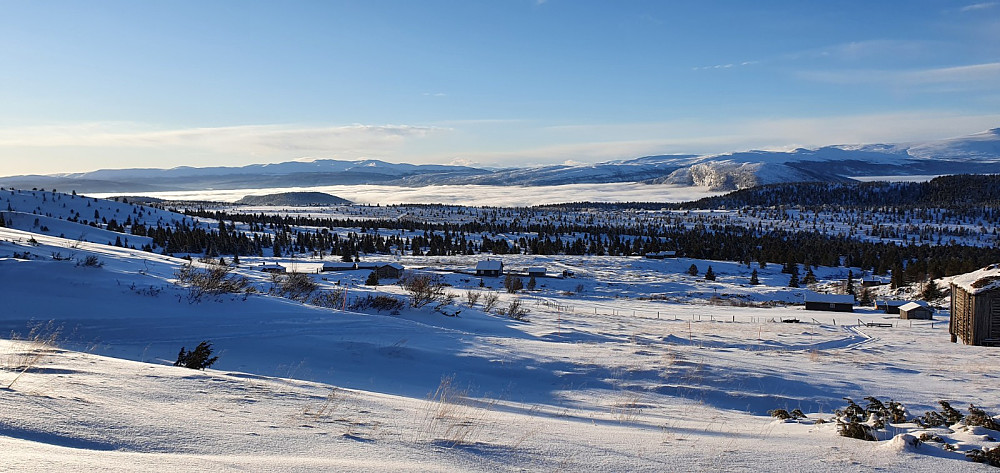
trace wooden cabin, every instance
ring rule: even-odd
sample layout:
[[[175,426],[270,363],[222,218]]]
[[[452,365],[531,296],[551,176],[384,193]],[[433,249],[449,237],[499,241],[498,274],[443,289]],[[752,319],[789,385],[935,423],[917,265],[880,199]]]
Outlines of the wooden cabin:
[[[952,343],[960,339],[968,345],[1000,346],[1000,264],[994,264],[982,269],[956,277],[951,282],[951,313],[949,328]]]
[[[329,261],[323,263],[321,270],[322,272],[343,271],[348,271],[353,270],[357,268],[356,264],[351,262],[333,262]]]
[[[650,252],[645,254],[645,258],[650,259],[661,259],[672,258],[676,257],[676,251],[659,251],[657,252]]]
[[[546,277],[546,267],[527,267],[526,271],[529,277]]]
[[[260,271],[265,272],[272,273],[276,273],[278,274],[286,272],[286,268],[276,263],[264,263],[258,267]]]
[[[900,319],[921,320],[929,320],[933,319],[933,310],[924,303],[916,302],[910,302],[899,307]]]
[[[900,307],[910,302],[906,300],[876,300],[876,309],[881,310],[887,314],[900,314]]]
[[[501,275],[503,271],[503,261],[487,259],[488,260],[479,261],[476,266],[475,271],[476,276],[484,276],[497,277]]]
[[[401,278],[404,270],[404,266],[398,263],[380,263],[375,269],[377,276],[381,279],[397,279]]]
[[[873,287],[880,286],[886,284],[882,280],[873,276],[871,277],[863,277],[861,280],[861,287]]]
[[[854,295],[821,294],[817,293],[806,293],[804,301],[806,310],[826,311],[847,312],[853,312],[853,308],[855,303]]]

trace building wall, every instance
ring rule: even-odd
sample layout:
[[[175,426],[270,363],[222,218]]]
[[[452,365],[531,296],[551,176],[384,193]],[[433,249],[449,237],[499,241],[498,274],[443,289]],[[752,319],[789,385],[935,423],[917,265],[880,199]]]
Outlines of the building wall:
[[[973,295],[952,284],[951,301],[951,319],[949,325],[949,330],[952,335],[953,341],[957,338],[970,345],[982,345],[986,339],[1000,339],[1000,290],[989,291]]]

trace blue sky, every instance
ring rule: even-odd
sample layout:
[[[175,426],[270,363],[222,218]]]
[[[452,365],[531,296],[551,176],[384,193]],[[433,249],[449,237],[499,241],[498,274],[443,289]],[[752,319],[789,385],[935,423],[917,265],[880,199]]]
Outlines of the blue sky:
[[[374,158],[394,162],[472,163],[489,166],[599,161],[669,153],[702,153],[862,142],[922,140],[962,135],[1000,126],[1000,1],[829,1],[697,1],[475,0],[257,2],[253,1],[0,1],[0,175],[82,171],[102,168],[237,165],[307,158]]]

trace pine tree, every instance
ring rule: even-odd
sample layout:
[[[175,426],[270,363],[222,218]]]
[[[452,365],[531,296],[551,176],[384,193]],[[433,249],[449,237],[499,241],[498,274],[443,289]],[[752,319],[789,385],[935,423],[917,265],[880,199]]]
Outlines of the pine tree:
[[[711,266],[709,266],[705,274],[705,279],[713,281],[717,278],[716,277]]]
[[[818,281],[811,267],[809,267],[805,276],[802,281],[806,284],[814,284]]]
[[[798,288],[799,286],[799,281],[798,274],[796,273],[792,273],[789,280],[788,287],[794,288]]]
[[[845,293],[851,295],[855,295],[854,282],[853,271],[849,270],[847,280],[845,284]]]
[[[871,305],[873,301],[872,297],[871,290],[867,288],[863,288],[860,295],[859,306],[866,306]]]
[[[760,283],[759,279],[758,278],[758,272],[755,268],[752,272],[750,279],[749,284],[754,285],[759,285]]]
[[[377,286],[379,283],[379,279],[376,271],[372,271],[368,276],[366,280],[365,285],[372,286]]]
[[[536,287],[537,283],[536,278],[535,276],[531,276],[527,284],[526,288],[530,291],[534,291]]]
[[[692,264],[689,268],[687,272],[689,275],[693,276],[697,276],[698,272],[698,267],[694,264]]]
[[[184,346],[181,348],[174,366],[181,366],[193,369],[203,370],[209,367],[218,360],[218,356],[211,357],[213,351],[211,342],[207,341],[203,341],[192,351],[186,351]]]
[[[939,286],[933,280],[929,280],[925,285],[921,293],[922,299],[928,302],[934,301],[942,298],[944,295]]]

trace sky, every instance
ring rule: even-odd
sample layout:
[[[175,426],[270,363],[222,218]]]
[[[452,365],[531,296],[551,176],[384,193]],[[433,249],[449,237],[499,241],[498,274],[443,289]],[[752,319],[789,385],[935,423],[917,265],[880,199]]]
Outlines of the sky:
[[[954,137],[1000,127],[1000,1],[662,1],[520,0],[198,1],[0,1],[0,175],[43,174],[132,167],[227,166],[323,158],[495,166],[596,162],[659,154],[699,154],[849,143],[901,142]]]

